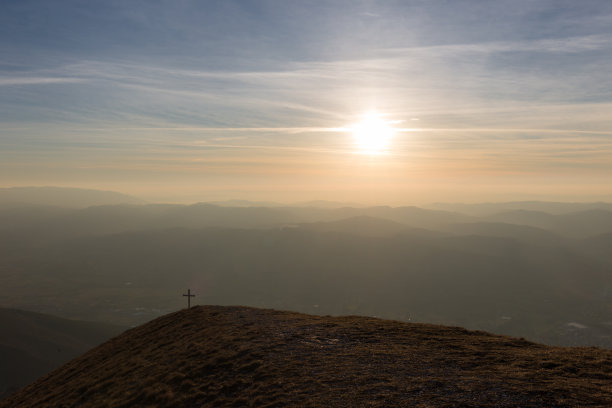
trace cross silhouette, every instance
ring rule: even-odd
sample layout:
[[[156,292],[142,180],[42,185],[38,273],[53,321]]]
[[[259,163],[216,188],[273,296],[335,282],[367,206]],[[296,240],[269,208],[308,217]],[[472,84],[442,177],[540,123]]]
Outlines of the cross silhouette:
[[[187,294],[183,294],[183,296],[186,296],[188,300],[188,309],[190,309],[190,303],[191,297],[195,297],[197,295],[190,293],[190,289],[189,288]]]

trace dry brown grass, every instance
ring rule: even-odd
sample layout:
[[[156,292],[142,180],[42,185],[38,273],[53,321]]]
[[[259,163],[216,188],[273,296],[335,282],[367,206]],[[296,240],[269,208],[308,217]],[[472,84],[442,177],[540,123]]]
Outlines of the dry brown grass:
[[[125,333],[78,358],[0,403],[0,407],[279,407],[286,406],[323,407],[612,407],[612,350],[552,347],[531,343],[524,340],[455,328],[422,324],[415,324],[361,317],[325,317],[242,307],[203,306],[167,315]]]

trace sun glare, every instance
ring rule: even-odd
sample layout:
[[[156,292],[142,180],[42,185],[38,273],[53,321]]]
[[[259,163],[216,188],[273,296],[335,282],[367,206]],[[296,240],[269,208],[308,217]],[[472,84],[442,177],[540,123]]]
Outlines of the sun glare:
[[[360,151],[367,154],[381,154],[387,151],[395,130],[390,124],[392,123],[382,119],[380,115],[375,113],[371,113],[364,116],[362,120],[351,127],[351,129],[355,143]]]

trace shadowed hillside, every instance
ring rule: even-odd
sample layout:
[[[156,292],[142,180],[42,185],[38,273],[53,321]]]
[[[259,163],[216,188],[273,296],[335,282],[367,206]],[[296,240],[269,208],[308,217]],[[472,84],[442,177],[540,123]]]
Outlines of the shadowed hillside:
[[[19,310],[0,308],[0,368],[0,398],[58,367],[66,362],[108,339],[124,330],[122,326],[93,322],[70,320],[42,314]]]
[[[612,405],[612,351],[593,348],[566,348],[543,346],[519,339],[469,331],[461,328],[406,323],[361,317],[326,317],[241,307],[205,306],[173,313],[126,332],[67,364],[0,403],[0,407],[137,407],[301,406],[334,407],[376,406],[445,407],[608,407]]]

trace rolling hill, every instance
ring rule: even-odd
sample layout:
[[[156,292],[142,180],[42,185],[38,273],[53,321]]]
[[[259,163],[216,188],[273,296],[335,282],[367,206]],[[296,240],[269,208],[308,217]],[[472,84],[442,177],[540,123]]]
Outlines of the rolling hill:
[[[462,328],[409,323],[354,316],[342,317],[317,316],[241,307],[200,306],[170,314],[128,331],[90,351],[0,402],[0,408],[41,407],[217,407],[221,406],[380,407],[398,406],[423,407],[608,407],[612,405],[612,351],[593,348],[565,348],[545,346],[519,339],[466,330]]]
[[[338,222],[346,219],[375,218],[401,224],[405,227],[432,229],[456,222],[468,222],[470,218],[454,213],[421,209],[414,207],[398,207],[340,208],[288,207],[225,207],[203,203],[188,205],[151,204],[147,205],[100,205],[75,209],[40,205],[0,208],[0,236],[10,236],[10,241],[26,241],[34,239],[52,241],[83,236],[183,227],[190,228],[223,227],[228,228],[276,228],[290,225],[321,222]]]
[[[562,214],[597,209],[605,209],[612,210],[612,203],[604,202],[559,202],[537,201],[517,201],[513,202],[499,202],[462,204],[460,203],[435,203],[424,207],[440,210],[454,211],[475,216],[486,216],[506,212],[512,212],[516,210],[531,212],[537,212],[553,214]]]
[[[590,209],[581,211],[554,215],[538,212],[525,211],[521,210],[499,213],[486,218],[490,221],[495,221],[529,226],[549,230],[568,237],[579,238],[585,238],[591,236],[603,234],[612,231],[612,211],[605,209]]]
[[[408,227],[407,225],[397,222],[384,219],[367,216],[356,216],[350,218],[333,221],[296,224],[294,227],[306,230],[322,232],[332,232],[370,237],[386,237],[401,234],[408,234],[425,238],[440,235],[424,229]]]

